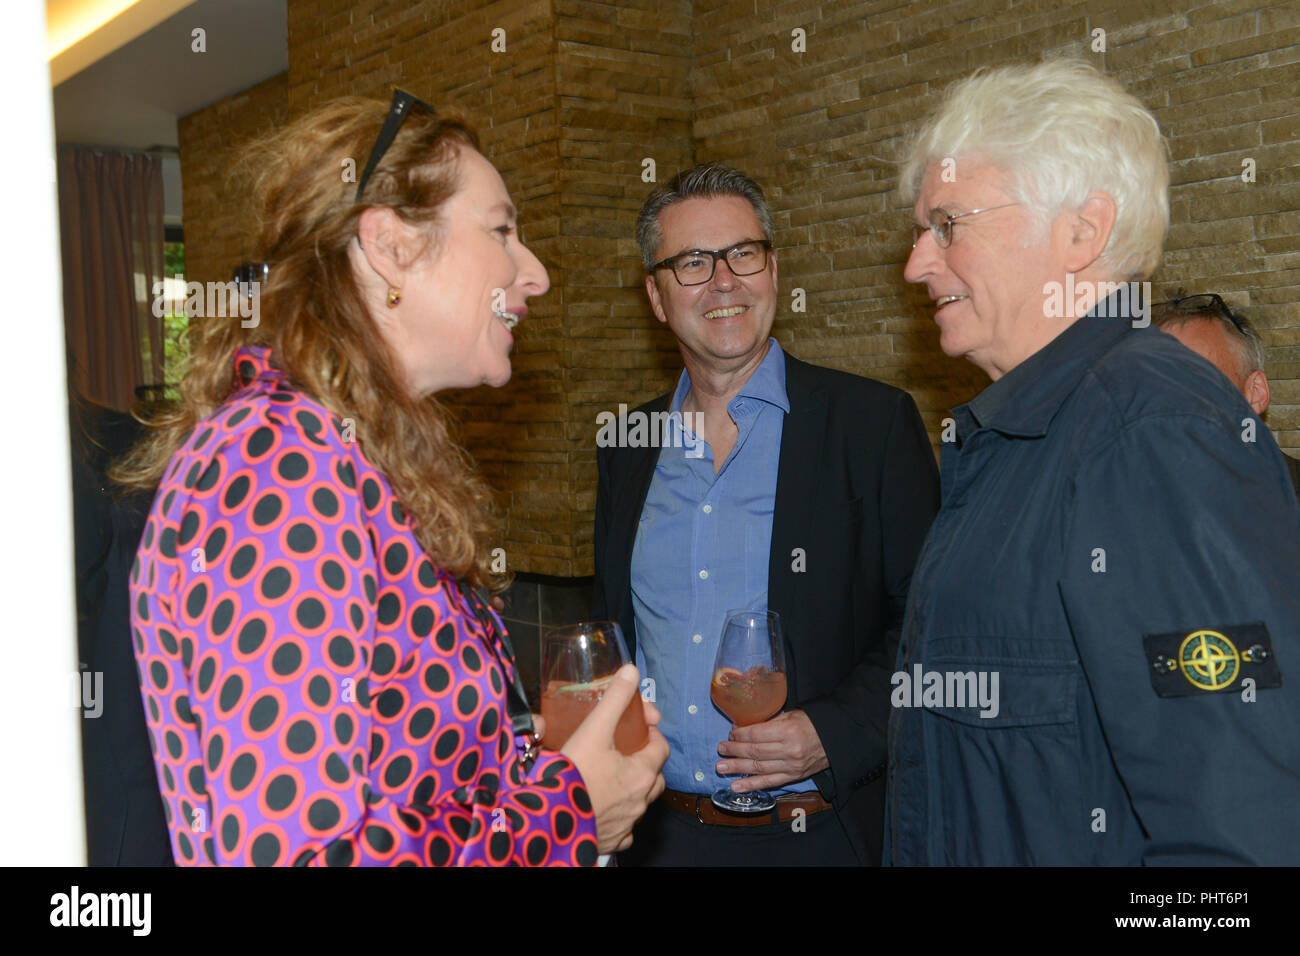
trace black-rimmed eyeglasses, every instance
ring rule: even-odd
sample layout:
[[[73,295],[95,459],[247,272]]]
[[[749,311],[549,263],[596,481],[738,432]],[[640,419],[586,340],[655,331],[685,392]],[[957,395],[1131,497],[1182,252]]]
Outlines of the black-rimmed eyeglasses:
[[[723,250],[693,250],[669,257],[651,266],[650,271],[654,272],[664,268],[670,268],[680,285],[687,286],[707,283],[713,278],[718,261],[725,260],[732,274],[739,277],[760,273],[766,266],[771,242],[764,240],[745,240]]]
[[[395,89],[390,109],[359,180],[355,200],[359,203],[370,177],[398,134],[404,120],[412,108],[422,108],[432,115],[436,115],[436,111],[433,107],[411,94],[399,89]]]
[[[956,221],[967,217],[1020,204],[1015,202],[990,207],[986,207],[952,215],[941,209],[933,209],[930,213],[930,221],[928,226],[912,225],[912,246],[914,249],[923,233],[929,230],[939,248],[947,248],[951,245],[953,225]]]

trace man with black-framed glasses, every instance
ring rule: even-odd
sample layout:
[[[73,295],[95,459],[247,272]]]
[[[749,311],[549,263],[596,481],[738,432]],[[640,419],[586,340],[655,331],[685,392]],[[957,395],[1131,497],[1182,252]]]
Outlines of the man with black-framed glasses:
[[[1271,392],[1264,366],[1264,345],[1258,333],[1246,318],[1235,312],[1215,292],[1195,295],[1181,295],[1153,307],[1153,323],[1212,364],[1232,382],[1257,416],[1264,416],[1270,404]],[[1300,500],[1300,461],[1286,454],[1286,461],[1297,496]]]
[[[672,754],[664,770],[668,788],[635,831],[632,849],[619,855],[623,865],[712,865],[877,864],[881,854],[884,766],[891,672],[912,566],[938,502],[936,466],[915,405],[907,393],[881,383],[799,362],[769,336],[777,308],[777,266],[771,212],[758,185],[734,168],[708,164],[686,171],[649,195],[636,225],[652,312],[674,332],[685,366],[675,390],[633,411],[632,416],[668,415],[667,431],[636,447],[600,447],[595,536],[595,615],[618,620],[659,707]],[[710,680],[725,615],[738,608],[773,609],[781,616],[786,648],[788,692],[784,712],[759,724],[737,729],[710,702]],[[744,817],[714,807],[710,794],[724,788],[777,792],[775,810]]]

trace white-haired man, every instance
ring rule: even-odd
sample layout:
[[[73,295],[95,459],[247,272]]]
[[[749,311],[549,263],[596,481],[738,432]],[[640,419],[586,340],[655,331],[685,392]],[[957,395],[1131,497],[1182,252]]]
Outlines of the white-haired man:
[[[1249,444],[1241,439],[1242,399],[1218,373],[1150,325],[1143,280],[1159,262],[1168,219],[1166,150],[1155,119],[1137,100],[1088,64],[1066,60],[980,72],[956,84],[917,137],[900,181],[918,225],[904,277],[928,287],[944,353],[970,359],[993,383],[955,412],[956,438],[941,449],[942,503],[912,578],[890,724],[886,859],[898,864],[1300,863],[1300,692],[1294,675],[1284,685],[1280,669],[1300,660],[1300,511],[1290,497],[1284,458],[1266,428]]]
[[[1155,307],[1152,319],[1157,328],[1172,335],[1185,346],[1207,360],[1229,379],[1242,394],[1256,416],[1264,417],[1271,403],[1271,391],[1264,367],[1264,345],[1256,330],[1245,317],[1233,311],[1215,292],[1178,297]],[[1300,500],[1300,460],[1285,456],[1294,490]]]

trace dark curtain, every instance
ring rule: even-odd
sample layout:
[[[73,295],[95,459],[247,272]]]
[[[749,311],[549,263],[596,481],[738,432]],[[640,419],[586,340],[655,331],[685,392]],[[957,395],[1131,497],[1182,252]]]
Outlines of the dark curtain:
[[[103,152],[78,147],[59,147],[58,174],[65,322],[74,388],[89,400],[124,411],[131,407],[136,385],[163,382],[164,320],[153,315],[154,286],[164,278],[162,159],[152,155]]]

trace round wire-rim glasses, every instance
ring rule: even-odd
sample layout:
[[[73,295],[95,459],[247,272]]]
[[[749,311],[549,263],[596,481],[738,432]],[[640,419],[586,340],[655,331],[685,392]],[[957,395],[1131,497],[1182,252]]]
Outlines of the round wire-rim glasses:
[[[952,227],[956,221],[966,217],[1021,204],[1016,201],[995,206],[976,209],[954,215],[938,208],[931,210],[929,226],[912,225],[912,247],[915,248],[922,234],[926,231],[930,232],[939,248],[949,248],[952,240]]]

